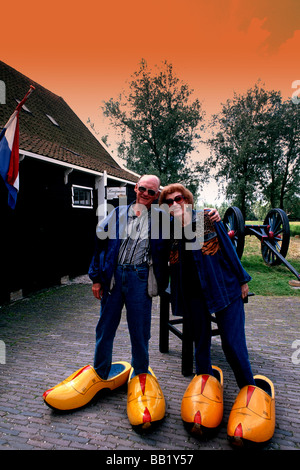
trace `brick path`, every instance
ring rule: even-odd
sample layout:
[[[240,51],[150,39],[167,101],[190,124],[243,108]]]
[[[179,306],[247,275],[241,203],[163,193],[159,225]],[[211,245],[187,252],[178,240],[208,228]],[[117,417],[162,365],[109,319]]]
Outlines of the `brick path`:
[[[157,298],[154,302],[151,347],[151,364],[163,390],[167,403],[167,412],[164,421],[151,433],[142,436],[132,429],[126,415],[126,387],[107,394],[81,410],[60,414],[51,410],[43,403],[42,396],[44,391],[65,378],[78,368],[93,361],[94,331],[98,317],[99,303],[91,296],[91,285],[76,283],[44,291],[0,309],[0,336],[2,351],[0,370],[0,449],[69,450],[83,449],[130,450],[180,451],[215,450],[232,450],[226,438],[226,425],[230,410],[238,391],[232,372],[224,358],[218,337],[213,338],[212,356],[215,364],[222,367],[224,374],[224,419],[218,434],[211,440],[202,442],[187,433],[183,426],[180,415],[181,398],[192,377],[182,377],[181,372],[181,341],[171,334],[169,354],[160,354],[158,344],[159,319]],[[300,372],[300,334],[299,327],[300,297],[256,297],[251,298],[246,306],[246,331],[249,351],[253,372],[267,375],[273,380],[276,394],[276,429],[272,441],[266,446],[266,450],[300,450],[300,421],[299,398]],[[130,343],[124,315],[114,345],[114,359],[130,360]],[[5,357],[3,348],[5,342]]]

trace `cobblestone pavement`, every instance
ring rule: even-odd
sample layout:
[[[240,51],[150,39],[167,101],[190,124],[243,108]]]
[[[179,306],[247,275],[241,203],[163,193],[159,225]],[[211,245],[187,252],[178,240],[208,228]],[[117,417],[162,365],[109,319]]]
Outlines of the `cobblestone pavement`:
[[[224,420],[216,437],[206,441],[200,441],[187,433],[181,421],[180,410],[182,396],[192,377],[181,376],[181,341],[174,335],[170,333],[170,350],[168,354],[159,353],[159,309],[158,299],[154,299],[150,362],[163,390],[167,404],[166,418],[149,434],[140,434],[132,429],[126,414],[126,387],[107,393],[82,409],[66,413],[55,412],[44,404],[42,397],[44,391],[62,380],[79,368],[93,361],[94,341],[94,332],[99,312],[99,303],[92,297],[91,286],[83,281],[47,290],[0,308],[0,342],[1,350],[0,379],[0,450],[7,450],[81,450],[147,450],[164,451],[231,450],[226,434],[227,419],[238,390],[233,374],[224,357],[218,336],[213,338],[212,354],[214,363],[222,368],[224,373]],[[276,397],[276,429],[272,441],[265,446],[265,450],[300,450],[300,421],[299,398],[300,372],[300,334],[299,327],[300,297],[265,297],[257,296],[251,298],[246,306],[246,330],[249,353],[254,373],[266,374],[274,382]],[[130,360],[130,344],[125,315],[123,315],[114,345],[114,360]]]

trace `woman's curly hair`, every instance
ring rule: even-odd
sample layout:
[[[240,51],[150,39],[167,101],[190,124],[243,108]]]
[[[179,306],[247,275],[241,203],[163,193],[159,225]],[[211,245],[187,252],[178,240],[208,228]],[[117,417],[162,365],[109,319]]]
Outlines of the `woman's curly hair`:
[[[180,183],[174,183],[164,187],[160,194],[159,201],[159,205],[163,204],[168,197],[167,196],[172,193],[175,192],[180,192],[185,198],[188,204],[190,204],[193,209],[194,203],[194,201],[192,193]]]

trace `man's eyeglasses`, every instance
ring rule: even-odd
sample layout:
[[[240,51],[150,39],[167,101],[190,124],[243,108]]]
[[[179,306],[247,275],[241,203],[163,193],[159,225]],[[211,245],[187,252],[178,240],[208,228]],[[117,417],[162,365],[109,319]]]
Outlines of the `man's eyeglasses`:
[[[142,186],[138,186],[138,190],[142,193],[146,193],[144,192],[148,191],[149,196],[153,196],[152,197],[156,195],[157,191],[155,191],[151,189],[146,188]]]
[[[177,195],[174,199],[168,198],[170,199],[165,199],[165,201],[164,202],[169,206],[173,205],[175,203],[173,202],[180,203],[186,198],[182,195]]]

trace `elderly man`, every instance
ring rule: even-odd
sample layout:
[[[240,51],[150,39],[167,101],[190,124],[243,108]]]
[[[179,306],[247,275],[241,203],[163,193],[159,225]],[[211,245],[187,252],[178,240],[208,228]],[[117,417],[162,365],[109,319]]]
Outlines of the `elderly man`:
[[[153,175],[143,175],[135,186],[136,202],[127,206],[120,206],[115,209],[98,225],[95,249],[89,271],[89,275],[93,283],[92,290],[95,297],[101,301],[100,316],[96,329],[96,341],[94,359],[94,367],[88,366],[76,372],[62,383],[44,393],[44,399],[47,405],[57,409],[73,409],[85,405],[103,388],[113,389],[128,381],[128,399],[127,412],[131,424],[148,428],[152,422],[162,419],[165,413],[165,401],[157,380],[149,364],[148,344],[150,338],[152,301],[148,286],[149,266],[151,261],[159,294],[168,286],[168,241],[161,236],[161,225],[159,217],[151,217],[151,205],[159,196],[160,179]],[[127,321],[131,341],[132,355],[131,365],[125,362],[112,363],[112,355],[114,338],[121,319],[121,314],[124,304],[127,312]],[[155,228],[156,237],[151,237],[151,229]],[[162,215],[161,209],[155,209],[158,214]],[[158,226],[153,228],[152,220]]]
[[[150,258],[152,255],[154,266],[155,276],[161,289],[166,288],[168,283],[167,270],[167,249],[166,242],[161,239],[152,240],[150,236],[151,224],[151,214],[150,207],[159,194],[159,180],[156,176],[146,175],[140,179],[135,188],[136,200],[134,204],[127,206],[121,206],[111,213],[98,230],[98,241],[89,272],[89,276],[93,282],[92,290],[95,297],[101,300],[101,314],[96,330],[96,343],[94,365],[96,371],[102,378],[107,379],[111,367],[112,345],[116,330],[120,321],[122,309],[125,303],[127,314],[127,319],[132,347],[132,366],[136,375],[143,373],[148,373],[149,360],[148,351],[148,343],[150,336],[151,312],[152,300],[148,293],[148,275]],[[114,236],[102,237],[103,230],[111,231]],[[101,267],[103,251],[105,254],[105,265]],[[112,230],[108,229],[112,220]]]

